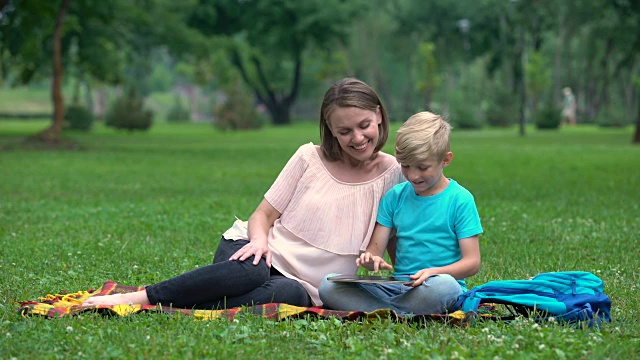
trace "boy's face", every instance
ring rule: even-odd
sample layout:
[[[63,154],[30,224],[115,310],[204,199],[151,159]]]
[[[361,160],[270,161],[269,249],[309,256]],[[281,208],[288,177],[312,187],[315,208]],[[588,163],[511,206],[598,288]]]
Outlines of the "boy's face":
[[[401,164],[401,170],[406,179],[411,182],[412,185],[416,194],[420,196],[430,196],[439,193],[446,188],[449,182],[443,175],[443,169],[449,165],[453,158],[453,152],[448,152],[444,160],[439,161],[430,159],[414,164]]]

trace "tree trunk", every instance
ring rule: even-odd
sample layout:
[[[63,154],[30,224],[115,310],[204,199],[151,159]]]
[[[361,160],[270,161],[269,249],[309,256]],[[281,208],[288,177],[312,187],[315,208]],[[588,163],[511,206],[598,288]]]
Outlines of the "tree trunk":
[[[393,110],[392,96],[390,90],[389,92],[389,87],[381,69],[376,62],[374,71],[376,72],[374,76],[378,91],[385,100],[387,111]]]
[[[524,39],[524,30],[523,25],[519,25],[519,33],[515,52],[513,68],[514,82],[516,93],[519,100],[519,132],[521,136],[525,136],[525,127],[526,121],[525,116],[526,96],[523,67]]]
[[[555,55],[554,67],[553,72],[553,78],[554,86],[552,90],[554,99],[561,99],[562,90],[561,90],[563,86],[562,81],[562,75],[561,71],[564,64],[564,52],[566,45],[567,41],[566,30],[566,18],[565,14],[564,7],[562,7],[559,13],[558,18],[559,29],[558,27],[558,44],[557,49]],[[566,67],[570,67],[572,64],[566,64]]]
[[[431,89],[429,89],[424,91],[423,98],[424,105],[423,109],[429,110],[430,108],[431,101],[433,94],[433,90]]]
[[[287,125],[291,123],[290,112],[290,105],[286,103],[280,102],[276,102],[271,106],[267,106],[272,119],[272,123],[275,125]]]
[[[636,128],[633,140],[634,145],[635,144],[640,144],[640,101],[639,102],[637,109],[638,108],[636,116],[637,116],[636,124]],[[639,101],[640,99],[640,90],[638,93],[639,97],[638,95]]]
[[[302,58],[301,52],[297,51],[293,54],[295,64],[293,74],[293,78],[290,91],[288,95],[282,95],[276,94],[276,91],[272,90],[262,67],[260,60],[254,56],[251,59],[255,68],[260,86],[252,81],[249,76],[242,59],[238,51],[234,49],[231,52],[231,62],[239,71],[244,83],[250,87],[259,101],[266,106],[274,125],[286,125],[291,123],[291,108],[297,96],[299,89],[301,76]]]
[[[97,117],[104,120],[104,116],[107,110],[107,104],[108,102],[106,89],[103,86],[96,91],[96,98],[95,107],[94,111]]]
[[[598,113],[603,104],[607,104],[609,100],[609,78],[612,76],[608,65],[610,62],[610,55],[613,49],[613,40],[611,36],[607,40],[606,47],[603,56],[600,60],[600,65],[598,69],[602,77],[602,81],[595,81],[593,82],[599,85],[596,91],[596,95],[592,101],[594,109],[594,115]]]
[[[195,86],[191,85],[184,85],[183,88],[189,100],[190,117],[189,121],[193,121],[197,120],[197,94]]]
[[[84,83],[85,87],[85,105],[89,111],[90,111],[95,114],[94,109],[94,104],[92,90],[89,80]]]
[[[535,119],[537,114],[539,101],[538,99],[538,95],[536,94],[530,94],[529,99],[530,97],[530,109],[531,109],[530,113],[530,117],[533,119]]]
[[[52,85],[51,89],[54,112],[51,126],[40,133],[34,136],[38,140],[49,143],[57,143],[60,141],[64,119],[64,103],[62,93],[62,84],[63,74],[62,57],[61,42],[64,19],[69,6],[69,0],[63,0],[57,12],[53,37],[52,67],[53,67]]]
[[[79,105],[80,103],[80,96],[82,83],[82,79],[80,77],[76,77],[74,85],[73,88],[72,97],[72,101],[71,103],[75,105]]]

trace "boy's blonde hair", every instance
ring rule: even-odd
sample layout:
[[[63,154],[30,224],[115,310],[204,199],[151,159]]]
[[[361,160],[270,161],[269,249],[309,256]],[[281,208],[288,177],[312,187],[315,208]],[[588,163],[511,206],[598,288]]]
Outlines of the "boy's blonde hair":
[[[452,128],[450,124],[439,115],[434,114],[430,112],[421,112],[412,116],[401,126],[396,135],[395,148],[395,155],[398,162],[402,164],[414,164],[429,160],[442,161],[450,150],[450,132]]]

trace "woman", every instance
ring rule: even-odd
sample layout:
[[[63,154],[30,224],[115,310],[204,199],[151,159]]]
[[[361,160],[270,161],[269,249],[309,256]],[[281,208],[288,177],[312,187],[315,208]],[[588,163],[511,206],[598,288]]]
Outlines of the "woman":
[[[361,80],[346,78],[332,85],[326,93],[321,107],[320,120],[321,145],[306,144],[301,146],[288,162],[247,222],[238,221],[223,235],[212,264],[202,267],[150,286],[139,292],[93,297],[87,300],[82,306],[126,304],[161,304],[184,308],[216,309],[275,302],[286,303],[299,306],[322,305],[318,295],[318,286],[326,273],[356,273],[355,260],[366,247],[374,227],[378,204],[383,194],[397,183],[404,181],[398,164],[393,156],[380,151],[388,139],[389,121],[385,110],[376,92]]]

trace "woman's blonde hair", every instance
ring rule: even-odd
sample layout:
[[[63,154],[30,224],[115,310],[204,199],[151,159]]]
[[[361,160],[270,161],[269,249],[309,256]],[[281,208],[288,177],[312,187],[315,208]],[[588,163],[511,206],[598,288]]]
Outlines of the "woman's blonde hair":
[[[321,146],[327,158],[335,162],[343,157],[343,153],[338,141],[333,135],[329,126],[328,120],[334,110],[339,107],[355,107],[376,112],[379,108],[382,119],[378,127],[379,136],[378,142],[375,147],[375,152],[379,152],[386,143],[389,133],[389,121],[387,113],[377,93],[368,85],[360,80],[353,78],[346,78],[339,81],[330,87],[325,94],[322,104],[320,114],[320,128]]]
[[[439,115],[428,112],[421,112],[412,116],[401,126],[396,135],[395,150],[395,156],[398,162],[402,164],[414,164],[429,160],[442,161],[450,150],[450,132],[452,128],[450,124]]]

